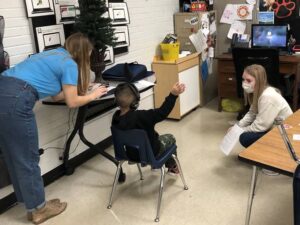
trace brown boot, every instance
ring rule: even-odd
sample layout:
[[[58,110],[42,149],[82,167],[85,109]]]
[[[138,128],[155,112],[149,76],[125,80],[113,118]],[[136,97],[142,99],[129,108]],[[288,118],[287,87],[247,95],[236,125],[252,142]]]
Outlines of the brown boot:
[[[56,198],[57,199],[52,199],[47,202],[50,202],[56,204],[60,203],[60,199]],[[33,215],[32,217],[32,212],[29,212],[28,211],[27,216],[28,221],[32,221],[33,219],[32,220]]]
[[[44,207],[33,212],[32,213],[32,222],[35,224],[39,224],[61,213],[66,209],[67,205],[67,203],[65,202],[59,202],[59,203],[47,201],[45,206]]]

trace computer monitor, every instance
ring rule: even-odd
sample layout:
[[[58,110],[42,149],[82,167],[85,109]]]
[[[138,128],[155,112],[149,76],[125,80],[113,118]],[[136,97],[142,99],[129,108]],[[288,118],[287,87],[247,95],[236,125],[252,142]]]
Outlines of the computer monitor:
[[[286,50],[287,48],[287,39],[288,29],[287,25],[283,25],[263,24],[252,24],[252,28],[251,45],[252,48],[277,48],[281,50]]]

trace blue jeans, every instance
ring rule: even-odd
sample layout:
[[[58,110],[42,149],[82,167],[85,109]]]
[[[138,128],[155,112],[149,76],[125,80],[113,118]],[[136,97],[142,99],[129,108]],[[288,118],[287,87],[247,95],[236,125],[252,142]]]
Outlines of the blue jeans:
[[[39,165],[38,138],[38,134],[35,116],[33,110],[35,103],[38,99],[38,92],[31,86],[22,80],[11,77],[0,76],[0,145],[11,179],[18,202],[24,202],[25,206],[28,211],[33,211],[38,208],[42,207],[45,203],[45,199],[44,186]]]
[[[246,148],[253,144],[255,142],[268,132],[269,131],[264,131],[266,132],[246,132],[241,134],[239,138],[240,144],[244,147]]]

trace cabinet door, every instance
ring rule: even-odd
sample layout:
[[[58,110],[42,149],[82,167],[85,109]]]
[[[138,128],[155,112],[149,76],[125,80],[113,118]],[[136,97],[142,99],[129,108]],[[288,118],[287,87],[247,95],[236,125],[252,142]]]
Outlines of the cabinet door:
[[[180,83],[184,83],[186,85],[186,89],[185,92],[180,95],[180,115],[184,115],[186,113],[199,105],[200,105],[200,92],[199,83],[200,85],[199,78],[199,66],[197,65],[195,66],[190,68],[179,73],[179,81]]]

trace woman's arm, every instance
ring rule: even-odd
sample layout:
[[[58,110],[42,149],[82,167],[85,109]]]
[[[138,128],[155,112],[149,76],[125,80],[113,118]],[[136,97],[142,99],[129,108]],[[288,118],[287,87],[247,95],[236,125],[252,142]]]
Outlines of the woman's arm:
[[[62,90],[60,93],[55,96],[50,97],[55,101],[60,101],[64,100],[64,95]]]
[[[71,108],[79,107],[88,103],[98,98],[107,93],[107,89],[105,86],[101,86],[97,88],[90,93],[83,96],[80,96],[78,95],[77,86],[71,85],[63,85],[63,93],[65,100],[66,104]]]
[[[260,100],[258,104],[258,114],[257,114],[255,119],[252,124],[246,127],[244,127],[244,130],[248,132],[263,132],[269,130],[273,125],[275,119],[279,113],[280,109],[277,102],[270,96],[263,96]]]
[[[240,127],[244,127],[248,126],[255,120],[256,116],[256,115],[253,111],[253,110],[251,106],[249,110],[246,114],[238,123],[238,124]]]

